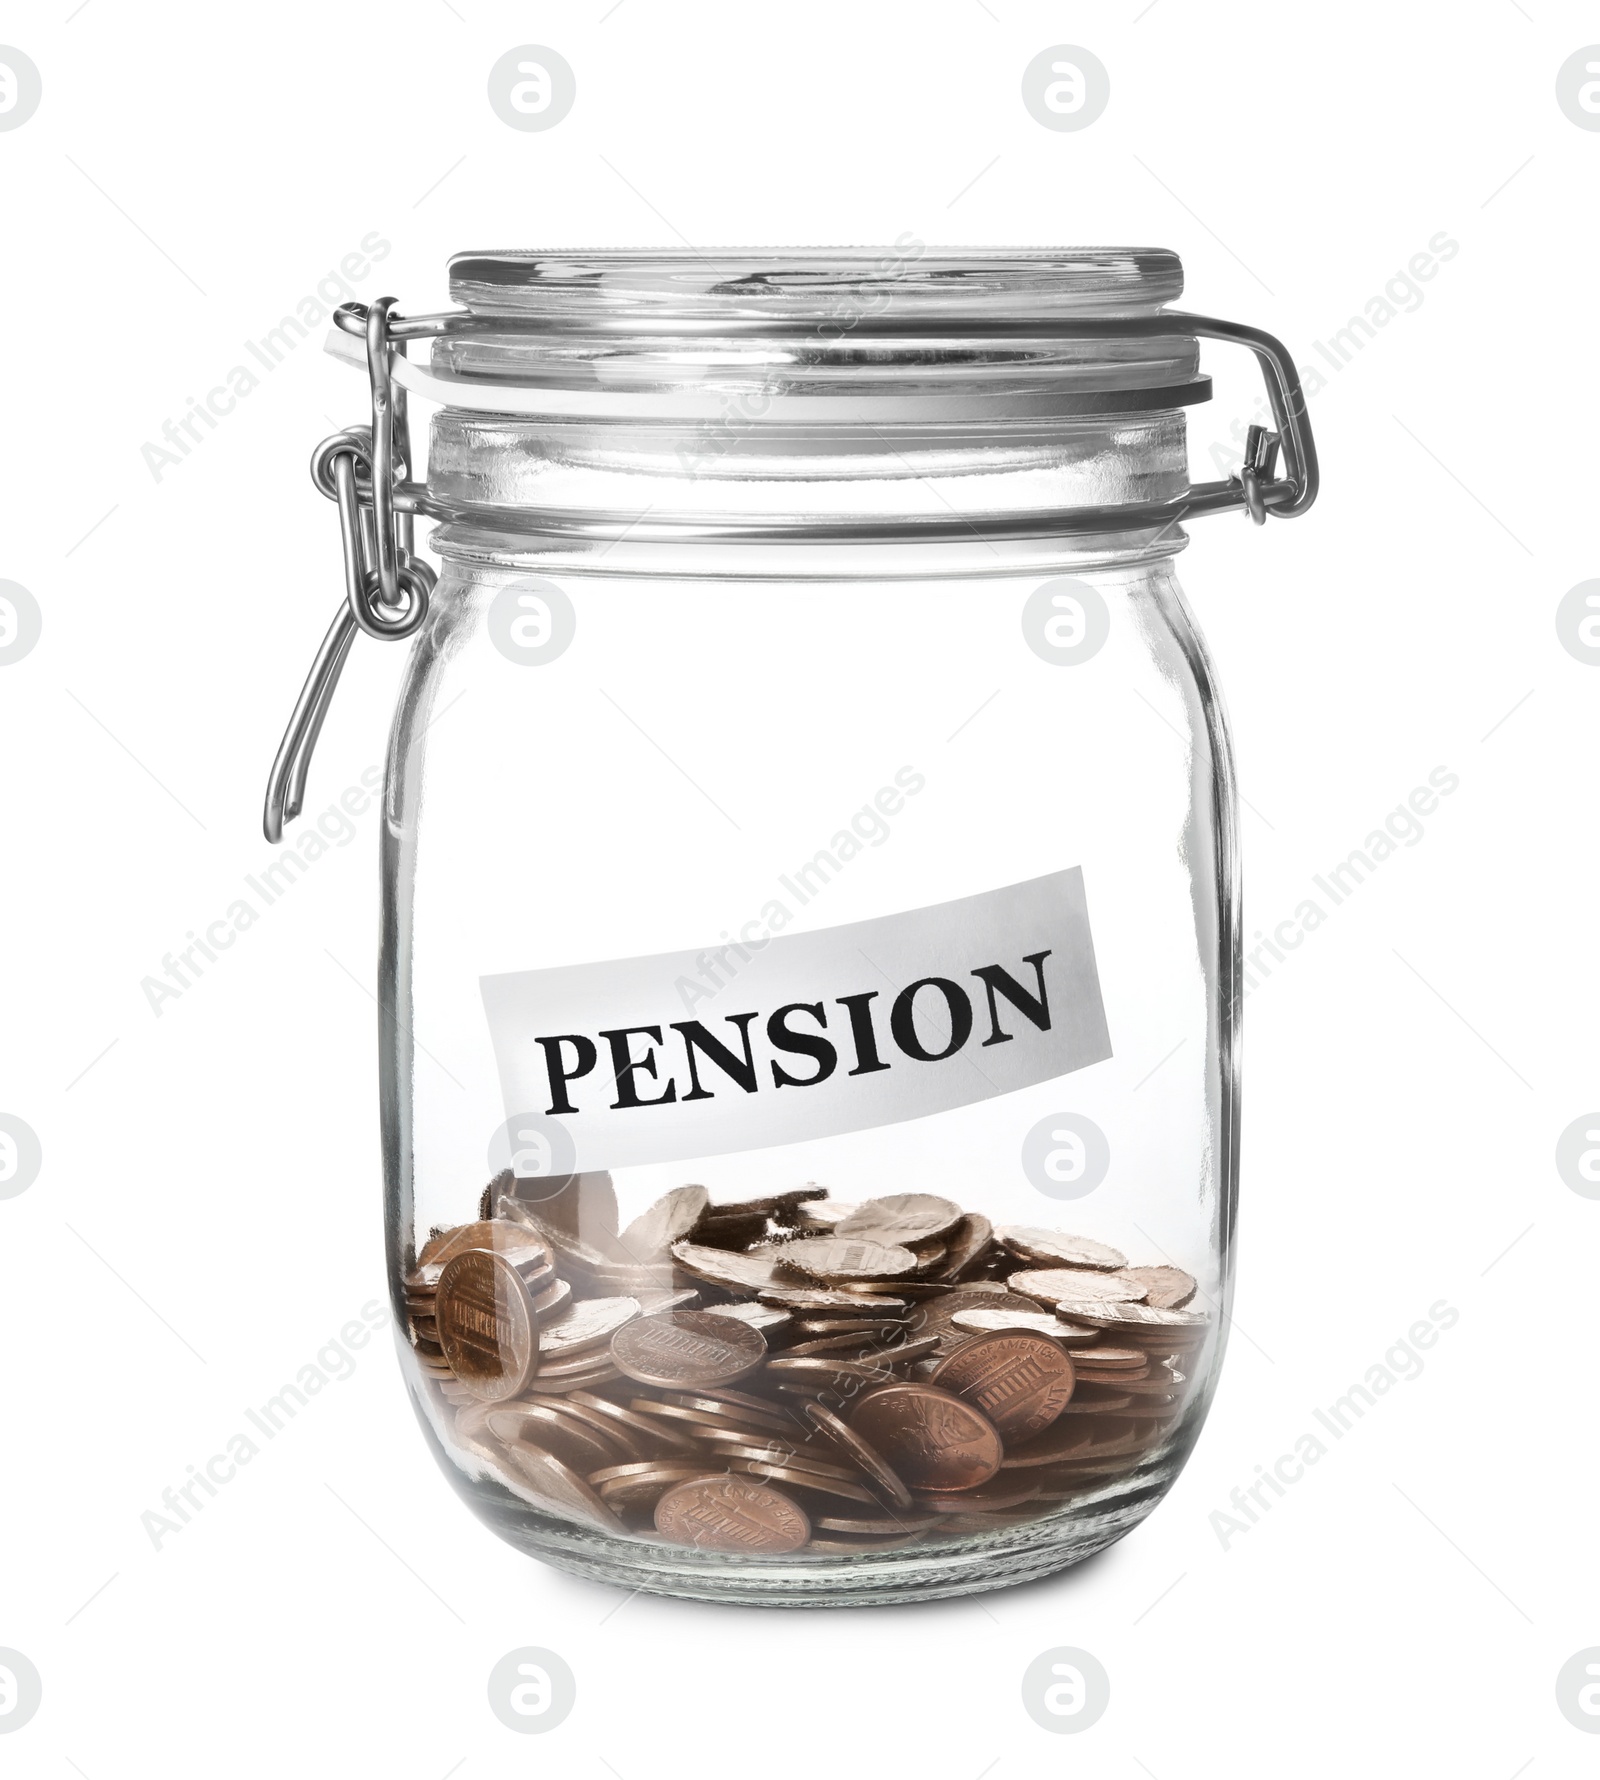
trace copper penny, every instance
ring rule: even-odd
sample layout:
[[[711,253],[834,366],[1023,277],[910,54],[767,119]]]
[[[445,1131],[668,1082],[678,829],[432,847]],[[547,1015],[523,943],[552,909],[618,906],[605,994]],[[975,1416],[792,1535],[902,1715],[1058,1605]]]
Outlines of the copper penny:
[[[995,1232],[997,1239],[1014,1253],[1045,1266],[1055,1264],[1088,1269],[1118,1269],[1127,1267],[1127,1259],[1119,1250],[1087,1238],[1047,1229],[1018,1226],[999,1227]]]
[[[730,1289],[758,1292],[776,1283],[778,1277],[777,1256],[773,1250],[752,1254],[726,1251],[681,1240],[671,1244],[670,1253],[683,1269],[695,1276]]]
[[[1055,1302],[1058,1314],[1076,1321],[1127,1335],[1147,1332],[1187,1336],[1204,1330],[1208,1320],[1204,1313],[1182,1308],[1159,1308],[1142,1303],[1080,1300],[1064,1297]]]
[[[792,1466],[734,1457],[728,1461],[730,1471],[829,1495],[873,1506],[877,1505],[873,1496],[862,1484],[822,1473],[798,1469]]]
[[[531,1250],[527,1258],[531,1261],[541,1254],[545,1265],[550,1261],[549,1250],[541,1245],[527,1227],[502,1220],[486,1220],[441,1231],[428,1240],[418,1257],[418,1273],[431,1266],[438,1267],[459,1255],[473,1249],[484,1249],[505,1252],[516,1250]]]
[[[1145,1288],[1115,1273],[1062,1267],[1024,1270],[1012,1274],[1007,1281],[1010,1290],[1053,1305],[1069,1300],[1076,1306],[1092,1303],[1136,1302],[1143,1297]]]
[[[906,1509],[912,1505],[912,1494],[884,1458],[855,1430],[820,1403],[807,1403],[803,1412],[819,1431],[881,1487],[895,1505]]]
[[[1119,1270],[1122,1276],[1146,1287],[1146,1302],[1156,1308],[1167,1309],[1179,1308],[1187,1304],[1197,1291],[1197,1281],[1181,1269],[1167,1265],[1145,1267],[1125,1267]]]
[[[805,1238],[784,1244],[771,1252],[784,1269],[829,1283],[888,1280],[914,1272],[919,1262],[911,1249],[895,1243],[835,1236]]]
[[[580,1408],[627,1433],[684,1453],[694,1450],[692,1440],[666,1425],[641,1416],[607,1399],[580,1389],[572,1392],[569,1401],[574,1408]]]
[[[949,1333],[956,1315],[964,1310],[997,1309],[1037,1312],[1040,1307],[1034,1300],[1011,1293],[999,1282],[976,1282],[962,1285],[941,1295],[918,1304],[907,1321],[910,1329],[915,1336],[942,1335]]]
[[[436,1297],[440,1345],[456,1378],[482,1400],[501,1400],[520,1395],[538,1371],[539,1353],[537,1314],[523,1279],[505,1255],[486,1249],[469,1249],[444,1264]]]
[[[778,1490],[743,1476],[717,1475],[692,1480],[670,1488],[656,1504],[654,1522],[657,1531],[673,1541],[702,1550],[748,1553],[779,1554],[798,1550],[810,1540],[810,1521],[798,1504]]]
[[[967,1213],[947,1237],[947,1254],[938,1276],[945,1280],[955,1280],[977,1263],[990,1248],[993,1240],[993,1227],[989,1219],[979,1214]]]
[[[939,1237],[956,1226],[963,1217],[962,1208],[952,1201],[932,1194],[908,1193],[867,1200],[834,1225],[834,1235],[841,1237],[867,1238],[880,1243],[914,1245],[927,1239]]]
[[[851,1425],[914,1490],[967,1490],[987,1481],[999,1468],[1003,1453],[1001,1438],[991,1422],[977,1409],[949,1392],[930,1384],[900,1382],[884,1386],[862,1396],[851,1415]]]
[[[675,1311],[637,1319],[617,1331],[610,1343],[611,1360],[626,1376],[640,1383],[668,1389],[731,1383],[760,1366],[767,1354],[767,1344],[760,1331],[738,1321],[698,1311]]]
[[[577,1420],[567,1418],[543,1404],[518,1404],[491,1409],[487,1421],[488,1431],[512,1450],[520,1440],[541,1448],[581,1473],[615,1462],[622,1456],[618,1443]]]
[[[856,1317],[896,1317],[908,1310],[907,1300],[901,1297],[875,1296],[869,1299],[860,1294],[830,1289],[775,1285],[760,1291],[759,1296],[762,1303],[789,1308],[816,1317],[835,1312]]]
[[[1027,1439],[1052,1423],[1072,1396],[1075,1383],[1074,1362],[1054,1339],[1025,1330],[979,1335],[940,1363],[930,1381],[980,1408],[1004,1439]]]
[[[583,1477],[556,1456],[519,1439],[506,1449],[526,1489],[547,1512],[562,1518],[592,1525],[609,1532],[626,1532],[624,1524]]]
[[[709,1194],[705,1186],[687,1185],[672,1190],[661,1197],[622,1231],[618,1240],[621,1250],[641,1262],[665,1253],[673,1243],[687,1238],[705,1213],[709,1204]]]

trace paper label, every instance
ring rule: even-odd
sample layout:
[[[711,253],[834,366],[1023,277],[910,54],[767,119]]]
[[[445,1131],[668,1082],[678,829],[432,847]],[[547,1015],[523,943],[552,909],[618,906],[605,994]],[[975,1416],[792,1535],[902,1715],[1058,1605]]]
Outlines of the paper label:
[[[511,1124],[528,1120],[531,1145],[515,1159],[517,1174],[594,1170],[767,1148],[910,1120],[1018,1090],[1080,1069],[1112,1056],[1080,867],[951,902],[764,942],[485,976],[480,984]]]

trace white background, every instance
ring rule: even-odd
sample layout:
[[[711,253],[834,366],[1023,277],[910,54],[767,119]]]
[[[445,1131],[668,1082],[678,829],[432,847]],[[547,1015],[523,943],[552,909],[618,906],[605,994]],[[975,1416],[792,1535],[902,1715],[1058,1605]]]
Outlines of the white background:
[[[380,1772],[432,1780],[546,1771],[631,1780],[715,1765],[810,1777],[833,1763],[938,1776],[1331,1774],[1580,1775],[1600,1750],[1556,1709],[1559,1666],[1600,1639],[1591,1307],[1600,1209],[1557,1175],[1557,1136],[1595,1106],[1595,669],[1561,648],[1553,619],[1561,594],[1593,573],[1595,178],[1600,142],[1557,108],[1557,68],[1600,34],[1600,10],[1548,0],[1250,9],[1191,1],[733,4],[122,5],[8,6],[0,32],[43,70],[39,112],[0,140],[7,342],[0,476],[11,500],[0,565],[43,609],[40,646],[0,674],[5,922],[0,1107],[40,1134],[43,1171],[1,1210],[8,1429],[0,1636],[42,1672],[43,1708],[2,1747],[17,1776]],[[334,518],[304,474],[310,444],[362,415],[361,381],[305,344],[159,482],[140,450],[374,229],[393,247],[356,293],[442,307],[446,255],[468,247],[717,243],[1162,243],[1182,252],[1190,307],[1271,328],[1304,364],[1441,230],[1461,251],[1312,401],[1326,493],[1297,524],[1201,521],[1180,568],[1228,690],[1242,772],[1249,928],[1275,922],[1441,764],[1462,787],[1249,1001],[1238,1323],[1214,1413],[1186,1474],[1146,1526],[1082,1570],[1015,1592],[921,1608],[784,1615],[665,1602],[565,1580],[504,1548],[456,1502],[419,1441],[390,1352],[378,1342],[158,1552],[139,1520],[382,1290],[374,1056],[375,824],[329,856],[158,1019],[139,986],[270,857],[257,827],[264,772],[340,587]],[[1226,1550],[1211,1520],[1441,1298],[1460,1320],[1405,1381]],[[360,640],[319,749],[313,813],[379,759],[401,653]],[[487,1710],[487,1671],[517,1645],[556,1649],[577,1674],[577,1709],[548,1736],[517,1737]],[[485,101],[489,65],[529,41],[558,48],[578,75],[572,115],[545,134],[509,130]],[[1055,1645],[1090,1649],[1111,1674],[1111,1708],[1090,1731],[1053,1737],[1022,1710],[1022,1670]],[[1109,108],[1081,133],[1043,129],[1020,102],[1024,65],[1059,42],[1087,45],[1111,71]],[[1196,475],[1256,394],[1247,371],[1213,350],[1220,399],[1192,422]]]

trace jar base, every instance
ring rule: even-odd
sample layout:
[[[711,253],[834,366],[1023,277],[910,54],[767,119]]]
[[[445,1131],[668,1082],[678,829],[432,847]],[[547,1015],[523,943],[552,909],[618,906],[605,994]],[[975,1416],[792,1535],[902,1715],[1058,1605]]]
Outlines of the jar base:
[[[1152,1511],[1175,1479],[1191,1442],[1176,1443],[1132,1470],[1090,1488],[1055,1512],[1002,1529],[954,1537],[923,1547],[836,1556],[806,1553],[781,1558],[704,1552],[643,1537],[622,1538],[543,1515],[493,1481],[464,1474],[427,1427],[429,1442],[452,1485],[482,1521],[515,1549],[569,1575],[631,1590],[711,1603],[766,1607],[888,1606],[976,1594],[1040,1579],[1077,1564],[1126,1536]]]

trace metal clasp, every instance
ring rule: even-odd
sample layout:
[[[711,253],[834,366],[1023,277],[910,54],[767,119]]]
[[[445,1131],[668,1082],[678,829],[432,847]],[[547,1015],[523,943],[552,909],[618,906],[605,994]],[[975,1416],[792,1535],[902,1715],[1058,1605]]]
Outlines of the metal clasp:
[[[280,842],[285,824],[300,813],[312,754],[357,628],[380,640],[400,640],[413,634],[424,621],[436,579],[433,569],[414,555],[414,515],[395,506],[395,489],[408,478],[411,453],[406,393],[395,379],[389,330],[394,298],[382,298],[365,310],[346,304],[339,313],[364,327],[371,394],[371,426],[340,432],[321,442],[311,456],[311,477],[318,489],[336,503],[340,515],[346,594],[303,687],[273,765],[265,798],[263,830],[270,843]]]

